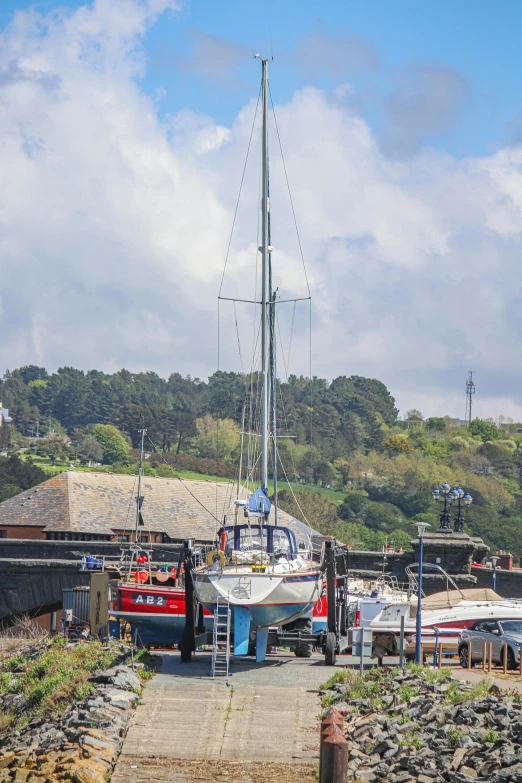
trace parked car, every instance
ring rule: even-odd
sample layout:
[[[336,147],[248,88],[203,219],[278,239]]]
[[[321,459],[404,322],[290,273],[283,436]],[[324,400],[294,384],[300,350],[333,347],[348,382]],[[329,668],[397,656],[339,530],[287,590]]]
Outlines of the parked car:
[[[488,656],[490,642],[492,646],[492,662],[502,664],[504,659],[504,648],[507,648],[507,665],[509,669],[517,668],[520,663],[520,647],[522,643],[522,620],[478,620],[470,628],[463,630],[459,637],[458,647],[460,664],[464,668],[468,668],[468,642],[471,642],[471,661],[472,665],[483,661],[484,647],[485,642]]]

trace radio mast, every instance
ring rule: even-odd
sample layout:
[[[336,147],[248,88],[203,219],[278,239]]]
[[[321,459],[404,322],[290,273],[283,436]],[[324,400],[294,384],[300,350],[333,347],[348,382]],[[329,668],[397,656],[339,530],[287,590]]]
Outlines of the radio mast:
[[[472,419],[472,397],[475,392],[475,383],[473,379],[473,372],[469,370],[468,378],[466,382],[466,408],[465,419],[467,426],[471,425]]]

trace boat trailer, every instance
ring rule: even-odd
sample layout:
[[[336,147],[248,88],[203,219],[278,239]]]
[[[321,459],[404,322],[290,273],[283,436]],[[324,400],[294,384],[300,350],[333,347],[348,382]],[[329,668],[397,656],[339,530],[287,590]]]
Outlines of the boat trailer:
[[[310,645],[321,649],[325,659],[325,665],[335,665],[337,654],[348,646],[348,567],[349,551],[345,544],[340,544],[333,539],[327,539],[324,543],[324,555],[321,568],[324,574],[327,603],[327,622],[326,629],[316,633],[309,632],[305,629],[278,627],[269,629],[268,646],[284,647]],[[213,632],[205,629],[203,623],[203,607],[196,600],[192,579],[188,577],[194,567],[192,543],[187,540],[184,551],[186,610],[185,626],[180,647],[182,661],[190,663],[193,654],[199,646],[213,644]]]

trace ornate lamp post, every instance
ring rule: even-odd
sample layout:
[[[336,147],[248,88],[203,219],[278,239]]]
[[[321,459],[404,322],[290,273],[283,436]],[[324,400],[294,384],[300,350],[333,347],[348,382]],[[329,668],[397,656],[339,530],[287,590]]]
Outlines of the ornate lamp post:
[[[421,642],[422,620],[422,576],[423,554],[423,539],[426,528],[430,527],[429,523],[417,522],[416,525],[418,531],[419,545],[419,561],[418,584],[418,598],[416,620],[416,634],[415,655],[416,663],[421,664]]]
[[[497,592],[496,591],[496,580],[497,564],[500,558],[496,555],[491,557],[491,561],[493,565],[493,576],[492,583],[493,591]]]
[[[457,533],[463,533],[464,521],[465,521],[461,514],[461,504],[462,502],[469,507],[473,500],[472,496],[468,493],[465,493],[461,486],[452,490],[448,497],[448,501],[454,504],[458,504],[457,516],[455,522],[454,531]]]
[[[458,504],[457,516],[455,522],[455,533],[463,533],[464,519],[461,513],[461,503],[469,507],[473,500],[472,496],[464,491],[461,487],[451,489],[449,484],[446,481],[440,488],[436,487],[432,494],[435,501],[438,502],[443,498],[444,505],[439,518],[440,524],[437,532],[451,533],[451,516],[447,508],[453,504]]]
[[[435,501],[438,502],[442,499],[444,500],[444,506],[439,518],[440,523],[437,531],[436,532],[451,533],[450,523],[451,517],[448,511],[448,497],[452,487],[445,481],[440,488],[436,487],[432,494]]]

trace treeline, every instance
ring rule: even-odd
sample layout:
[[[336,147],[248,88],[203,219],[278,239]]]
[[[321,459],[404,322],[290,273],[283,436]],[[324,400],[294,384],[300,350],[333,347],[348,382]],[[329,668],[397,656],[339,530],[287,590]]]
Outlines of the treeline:
[[[128,436],[133,446],[138,447],[140,426],[145,426],[152,441],[161,452],[192,453],[205,458],[231,460],[235,458],[239,440],[237,430],[245,407],[247,424],[251,429],[256,418],[259,395],[258,379],[232,372],[216,372],[206,382],[174,373],[166,380],[153,373],[130,373],[126,369],[109,375],[95,370],[87,372],[65,367],[52,374],[37,366],[26,366],[5,374],[1,384],[0,393],[4,407],[8,407],[16,428],[23,436],[32,437],[52,431],[65,434],[76,440],[84,436],[86,428],[101,424],[112,424]],[[301,467],[312,481],[322,481],[329,472],[326,463],[359,450],[377,448],[383,440],[383,426],[391,426],[396,422],[398,412],[393,398],[381,381],[356,376],[340,377],[329,383],[325,379],[290,376],[287,382],[278,384],[276,395],[279,432],[291,436],[296,446],[315,445],[316,456],[304,461]]]
[[[326,379],[291,376],[276,389],[278,431],[279,475],[298,487],[304,484],[321,488],[323,494],[301,490],[297,498],[286,489],[280,496],[283,506],[298,518],[306,518],[316,529],[333,534],[355,547],[378,548],[387,541],[405,547],[415,533],[415,521],[426,521],[436,530],[439,512],[432,499],[433,488],[445,481],[472,493],[474,502],[466,514],[466,532],[482,537],[490,546],[522,555],[522,436],[511,420],[487,421],[476,419],[468,427],[449,417],[423,419],[421,411],[409,410],[401,420],[393,397],[381,381],[355,376]],[[146,427],[147,472],[168,476],[170,467],[229,478],[235,477],[241,449],[241,426],[247,432],[255,430],[259,417],[259,378],[230,372],[216,372],[206,381],[175,374],[164,380],[154,373],[134,373],[124,370],[112,374],[63,368],[49,375],[44,368],[29,366],[5,373],[0,391],[3,406],[9,408],[14,424],[0,428],[0,447],[13,452],[29,446],[52,459],[100,463],[116,471],[135,471],[140,427]],[[243,480],[258,458],[258,438],[245,438],[243,453]],[[11,488],[22,484],[10,480]]]

